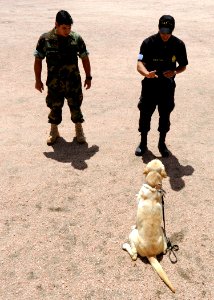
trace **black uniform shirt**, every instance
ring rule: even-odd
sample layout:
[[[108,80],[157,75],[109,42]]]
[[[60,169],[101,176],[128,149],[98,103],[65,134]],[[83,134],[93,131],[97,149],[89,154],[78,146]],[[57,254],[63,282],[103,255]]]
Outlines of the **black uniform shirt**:
[[[182,66],[186,66],[188,63],[185,45],[183,41],[172,35],[167,42],[162,41],[159,33],[151,36],[144,40],[140,48],[140,52],[138,56],[138,61],[142,61],[145,65],[148,71],[152,71],[156,70],[157,76],[161,77],[163,73],[168,70],[175,70],[177,65]]]

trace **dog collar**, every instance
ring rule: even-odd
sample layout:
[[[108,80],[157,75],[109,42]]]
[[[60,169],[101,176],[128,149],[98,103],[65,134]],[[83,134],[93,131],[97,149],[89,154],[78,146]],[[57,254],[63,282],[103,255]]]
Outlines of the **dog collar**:
[[[144,185],[143,183],[143,186],[153,192],[157,191],[157,189],[152,187],[149,185],[145,183]]]

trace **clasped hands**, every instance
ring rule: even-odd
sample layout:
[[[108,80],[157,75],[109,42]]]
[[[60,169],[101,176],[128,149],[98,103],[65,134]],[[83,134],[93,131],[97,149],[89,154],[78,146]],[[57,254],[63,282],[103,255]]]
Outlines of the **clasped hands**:
[[[174,77],[176,73],[176,71],[172,70],[168,70],[164,72],[163,73],[164,77],[169,78]],[[156,71],[156,70],[153,71],[147,72],[149,73],[144,76],[147,78],[158,78],[158,74],[157,76]]]

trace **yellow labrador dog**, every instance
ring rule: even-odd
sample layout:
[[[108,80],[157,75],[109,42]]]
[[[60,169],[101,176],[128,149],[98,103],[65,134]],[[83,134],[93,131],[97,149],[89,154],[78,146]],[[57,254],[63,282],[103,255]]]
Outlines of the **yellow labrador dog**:
[[[138,204],[136,226],[134,226],[129,236],[129,243],[124,243],[122,248],[128,252],[133,260],[137,260],[137,254],[148,259],[152,266],[165,283],[166,283],[173,292],[175,292],[175,290],[161,266],[156,257],[158,254],[165,253],[167,249],[167,244],[163,229],[161,226],[162,220],[162,206],[161,202],[163,193],[162,186],[162,179],[167,176],[164,166],[160,160],[156,159],[148,163],[144,171],[145,177],[145,182],[137,195]]]

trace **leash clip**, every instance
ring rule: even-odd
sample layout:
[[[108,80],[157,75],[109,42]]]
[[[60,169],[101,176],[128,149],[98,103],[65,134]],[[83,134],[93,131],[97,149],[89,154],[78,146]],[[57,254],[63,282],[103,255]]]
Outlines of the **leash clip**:
[[[166,191],[161,188],[157,190],[161,195],[163,200],[163,197],[165,197]]]

